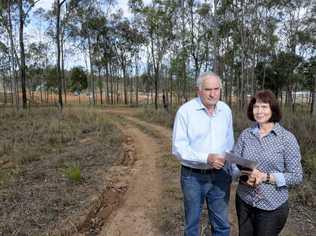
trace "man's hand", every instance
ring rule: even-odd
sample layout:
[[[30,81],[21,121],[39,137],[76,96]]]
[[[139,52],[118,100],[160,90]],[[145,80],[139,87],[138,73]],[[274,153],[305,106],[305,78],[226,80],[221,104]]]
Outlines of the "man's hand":
[[[222,168],[223,168],[224,164],[225,164],[225,160],[223,155],[219,154],[209,154],[208,157],[207,162],[211,167],[212,169],[216,169],[218,170]]]

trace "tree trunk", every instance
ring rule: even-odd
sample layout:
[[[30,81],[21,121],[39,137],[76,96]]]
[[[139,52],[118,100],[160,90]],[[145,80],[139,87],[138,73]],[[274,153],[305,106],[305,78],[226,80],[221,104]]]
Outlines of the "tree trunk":
[[[59,0],[57,0],[56,3],[56,34],[57,52],[57,69],[58,87],[58,101],[61,111],[63,108],[62,89],[62,79],[60,65],[60,10],[61,6],[64,2],[63,0],[60,4]]]
[[[114,85],[115,87],[114,80],[114,76],[112,72],[112,68],[110,63],[109,68],[110,84],[110,90],[111,96],[110,94],[111,100],[111,104],[114,104]]]
[[[138,64],[136,60],[138,59],[137,55],[135,58],[136,74],[135,88],[136,102],[136,106],[140,105],[139,104],[138,98],[139,88],[139,77]]]
[[[14,81],[12,82],[14,89],[11,90],[14,90],[15,99],[15,103],[17,108],[19,107],[19,103],[18,84],[18,74],[16,68],[16,62],[18,62],[18,66],[20,67],[17,55],[14,44],[13,37],[12,29],[11,10],[11,3],[12,2],[8,1],[8,31],[10,42],[9,41],[10,49],[10,54],[9,52],[11,66],[12,76],[12,78],[10,78]],[[13,93],[12,95],[12,105],[13,103]]]
[[[19,35],[20,41],[19,39],[20,45],[20,58],[21,62],[20,73],[21,85],[22,91],[22,95],[23,109],[26,109],[27,107],[26,85],[26,73],[25,58],[24,39],[24,19],[23,0],[19,0],[19,19],[20,23],[19,28]]]
[[[214,52],[213,50],[214,58],[213,71],[217,74],[219,75],[219,45],[220,47],[219,38],[219,34],[217,14],[217,7],[219,0],[214,0],[214,4],[213,21],[215,22],[215,26],[213,30],[214,36]]]
[[[133,79],[132,75],[129,79],[130,93],[130,100],[129,102],[132,106],[133,102]]]
[[[67,85],[65,77],[64,60],[64,31],[62,31],[61,38],[61,63],[62,69],[61,67],[62,71],[62,81],[64,96],[64,102],[66,105],[67,101]]]
[[[100,82],[99,90],[100,92],[100,101],[102,105],[103,103],[103,85],[102,87],[103,84],[101,78],[101,68],[98,68],[98,77],[100,78],[98,78]]]
[[[243,26],[244,20],[244,16],[243,1],[241,6],[242,10],[242,14],[240,26],[241,38],[241,70],[240,83],[240,87],[239,98],[240,104],[239,108],[243,108],[245,101],[244,81],[245,73],[245,41],[244,24]]]
[[[127,77],[126,68],[126,64],[124,63],[122,64],[123,78],[123,88],[124,100],[124,104],[126,105],[128,104],[127,85]]]
[[[106,104],[109,104],[110,102],[110,98],[109,83],[109,63],[106,63],[105,66],[105,70],[106,74],[105,75],[106,91]],[[112,92],[112,79],[111,81],[111,94]],[[112,97],[111,100],[111,102],[113,105],[112,101]]]
[[[90,66],[91,82],[92,96],[94,106],[96,104],[95,91],[95,80],[93,68],[92,55],[91,42],[90,35],[88,35],[88,40],[89,56]]]
[[[314,116],[316,116],[316,78],[314,74],[314,86],[312,94],[311,110],[311,114]]]
[[[116,102],[118,105],[119,101],[120,94],[119,87],[119,78],[116,78]]]
[[[173,99],[173,77],[171,73],[170,78],[170,100],[169,98],[170,102],[170,110],[172,113]]]
[[[155,95],[154,102],[156,111],[158,108],[158,86],[159,76],[159,72],[156,68],[155,70],[154,80],[155,88]]]

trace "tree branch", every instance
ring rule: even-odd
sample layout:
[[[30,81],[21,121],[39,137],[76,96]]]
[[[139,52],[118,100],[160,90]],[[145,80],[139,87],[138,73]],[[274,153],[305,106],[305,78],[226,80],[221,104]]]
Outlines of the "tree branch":
[[[36,3],[40,1],[41,0],[37,0],[33,2],[29,7],[25,13],[23,19],[22,20],[24,25],[24,22],[31,9],[33,8]]]
[[[59,6],[62,6],[66,0],[63,0],[63,1],[59,3]]]

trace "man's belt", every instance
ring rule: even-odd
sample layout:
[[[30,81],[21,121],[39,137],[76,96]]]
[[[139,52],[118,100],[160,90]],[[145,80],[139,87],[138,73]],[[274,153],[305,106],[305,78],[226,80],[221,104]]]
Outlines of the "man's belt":
[[[211,169],[198,169],[189,167],[182,165],[182,169],[183,168],[190,171],[194,173],[203,174],[209,174],[213,172],[213,170]]]

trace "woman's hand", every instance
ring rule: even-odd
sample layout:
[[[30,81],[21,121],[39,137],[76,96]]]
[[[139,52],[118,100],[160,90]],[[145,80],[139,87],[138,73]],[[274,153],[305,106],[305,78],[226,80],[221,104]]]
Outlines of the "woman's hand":
[[[248,176],[248,180],[245,183],[250,186],[255,187],[265,181],[266,181],[267,177],[267,174],[258,170],[259,169],[255,169],[252,171],[247,171],[243,170],[241,171],[241,175],[246,175]]]

